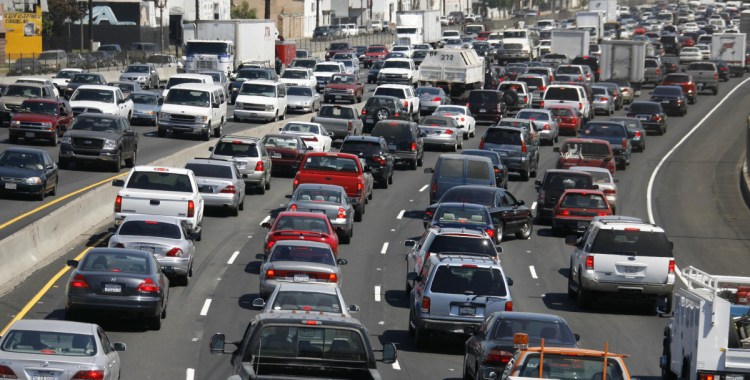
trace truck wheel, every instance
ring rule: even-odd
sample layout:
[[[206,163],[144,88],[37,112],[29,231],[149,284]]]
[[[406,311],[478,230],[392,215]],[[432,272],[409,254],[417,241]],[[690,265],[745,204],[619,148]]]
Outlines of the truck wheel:
[[[210,140],[211,132],[211,126],[209,125],[207,129],[202,133],[202,138],[204,141],[208,141]]]
[[[712,89],[712,95],[717,95],[718,93],[718,87],[716,87]]]
[[[220,123],[218,127],[214,129],[214,137],[218,138],[221,137],[223,129],[223,120],[222,123]]]
[[[524,181],[528,181],[529,179],[529,171],[521,171],[520,174],[521,180]]]
[[[50,139],[50,145],[53,146],[57,146],[58,144],[58,140],[59,138],[56,130],[54,134],[53,132],[53,136]]]
[[[157,136],[161,138],[165,137],[166,135],[166,130],[159,128],[157,131]]]
[[[364,203],[361,204],[355,207],[354,221],[357,222],[361,222],[363,218],[364,210]]]
[[[135,166],[137,155],[137,146],[135,146],[134,149],[133,153],[131,158],[125,160],[126,167],[131,168]]]
[[[121,170],[122,164],[122,155],[121,151],[119,151],[116,158],[115,157],[115,161],[112,165],[112,171],[114,172],[118,172]]]
[[[589,307],[591,302],[591,296],[590,292],[584,289],[580,276],[579,275],[576,297],[576,303],[579,308],[585,309]]]

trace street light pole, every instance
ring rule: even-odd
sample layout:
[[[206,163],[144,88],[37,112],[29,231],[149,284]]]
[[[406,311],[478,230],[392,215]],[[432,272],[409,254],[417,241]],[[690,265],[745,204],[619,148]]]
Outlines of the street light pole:
[[[89,17],[88,22],[89,44],[89,51],[93,51],[93,0],[88,0],[88,9]]]
[[[315,12],[315,25],[317,29],[319,27],[320,5],[320,0],[314,0],[316,1]]]

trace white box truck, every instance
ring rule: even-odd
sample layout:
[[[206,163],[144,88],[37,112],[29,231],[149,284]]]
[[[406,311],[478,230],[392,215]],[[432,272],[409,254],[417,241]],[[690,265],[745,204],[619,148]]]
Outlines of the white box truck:
[[[640,89],[640,84],[644,81],[645,69],[646,48],[647,42],[643,41],[618,41],[603,41],[600,45],[601,53],[599,59],[600,73],[599,80],[604,81],[612,78],[629,80],[636,90]]]
[[[604,13],[604,22],[617,22],[617,0],[590,0],[588,9],[591,13],[597,11]]]
[[[436,47],[441,38],[440,10],[414,10],[412,11],[404,11],[396,13],[396,36],[397,40],[409,39],[411,44],[419,44],[426,43]]]
[[[598,43],[602,38],[604,23],[604,15],[600,12],[578,12],[576,15],[576,28],[579,30],[585,30],[590,32],[592,43]]]
[[[419,86],[430,86],[443,88],[450,97],[456,99],[466,99],[469,91],[475,89],[482,89],[484,85],[484,59],[477,54],[473,49],[440,49],[431,50],[419,67]]]
[[[568,59],[572,59],[576,57],[583,57],[589,55],[589,47],[591,40],[590,34],[586,31],[582,30],[564,29],[555,29],[551,31],[550,53],[557,54],[562,54],[566,55]]]
[[[185,72],[193,72],[210,69],[223,71],[230,73],[241,63],[251,61],[268,64],[270,68],[275,66],[275,42],[278,35],[275,22],[268,20],[246,20],[202,20],[184,25],[183,33],[185,44]]]
[[[713,34],[711,40],[711,59],[716,60],[722,60],[726,62],[730,70],[730,74],[737,77],[741,77],[745,69],[745,65],[746,33],[732,33],[730,34]]]

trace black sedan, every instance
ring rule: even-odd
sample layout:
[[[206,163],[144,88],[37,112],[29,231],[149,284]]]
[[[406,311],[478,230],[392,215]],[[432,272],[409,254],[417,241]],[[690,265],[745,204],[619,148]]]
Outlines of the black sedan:
[[[513,337],[515,333],[528,333],[529,345],[535,347],[540,345],[543,338],[546,347],[556,347],[577,348],[578,335],[574,334],[565,319],[555,315],[535,313],[515,312],[495,312],[487,317],[481,326],[465,343],[464,372],[464,378],[483,379],[482,374],[486,371],[493,371],[497,373],[502,373],[506,365],[513,356],[515,350]]]
[[[496,186],[507,190],[508,182],[508,170],[502,161],[499,154],[495,151],[486,150],[480,149],[467,149],[463,150],[461,154],[466,155],[470,155],[488,157],[492,162],[496,180]]]
[[[93,248],[87,252],[81,261],[70,260],[66,263],[73,268],[67,284],[65,296],[65,319],[70,320],[82,319],[84,311],[111,312],[115,315],[127,314],[146,319],[150,328],[158,331],[161,327],[161,320],[165,318],[168,299],[169,281],[153,254],[144,251],[120,248]]]
[[[502,188],[474,185],[460,185],[452,188],[445,192],[439,201],[429,206],[424,212],[423,221],[425,228],[430,223],[438,206],[444,202],[473,203],[487,207],[493,219],[497,219],[501,223],[494,223],[497,231],[498,241],[502,241],[504,234],[514,233],[517,239],[529,239],[532,234],[533,225],[531,211],[525,204],[523,200],[518,200],[509,192]]]
[[[633,117],[639,119],[646,132],[654,132],[662,136],[667,130],[667,116],[661,104],[653,101],[635,101],[627,109],[626,117]]]
[[[55,195],[58,183],[58,167],[47,152],[38,149],[20,148],[9,148],[0,153],[0,192],[8,194],[23,194],[32,195],[42,202],[47,194]]]
[[[658,86],[652,91],[650,100],[653,102],[660,103],[662,107],[667,114],[671,114],[684,116],[687,112],[687,105],[688,101],[687,97],[680,86]]]

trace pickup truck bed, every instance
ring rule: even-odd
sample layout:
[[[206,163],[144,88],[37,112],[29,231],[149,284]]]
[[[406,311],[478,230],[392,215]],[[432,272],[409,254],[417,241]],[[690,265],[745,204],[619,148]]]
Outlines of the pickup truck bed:
[[[686,70],[686,73],[692,76],[697,86],[699,92],[703,90],[710,90],[714,96],[718,93],[719,82],[718,71],[714,63],[708,62],[697,62],[695,63],[691,63]]]
[[[358,109],[352,106],[328,105],[323,105],[319,110],[317,115],[311,118],[311,122],[319,123],[325,127],[328,131],[333,133],[332,139],[342,139],[350,135],[361,135],[363,128],[363,122],[358,116]]]

